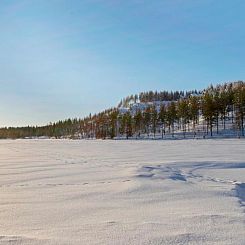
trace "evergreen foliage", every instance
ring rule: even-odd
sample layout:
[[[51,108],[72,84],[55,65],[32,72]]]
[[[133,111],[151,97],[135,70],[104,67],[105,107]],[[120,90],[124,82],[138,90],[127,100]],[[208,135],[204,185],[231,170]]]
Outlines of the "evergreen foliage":
[[[204,137],[208,135],[211,137],[215,134],[217,135],[221,133],[220,125],[222,125],[222,130],[226,130],[228,122],[238,137],[244,136],[245,98],[245,83],[241,81],[214,86],[211,86],[201,92],[193,91],[183,92],[185,91],[169,92],[165,91],[161,92],[155,92],[151,91],[129,96],[124,99],[120,102],[118,107],[109,109],[82,119],[69,119],[49,124],[45,126],[10,127],[0,128],[0,138],[4,139],[9,138],[32,138],[38,137],[84,139],[94,138],[107,139],[112,139],[116,137],[133,138],[139,138],[143,135],[149,137],[154,137],[158,132],[163,139],[165,135],[171,135],[173,138],[176,132],[182,132],[185,139],[187,133],[195,138],[198,133]],[[133,111],[132,105],[137,105],[144,104],[143,108],[136,106]],[[126,111],[120,110],[126,107]]]

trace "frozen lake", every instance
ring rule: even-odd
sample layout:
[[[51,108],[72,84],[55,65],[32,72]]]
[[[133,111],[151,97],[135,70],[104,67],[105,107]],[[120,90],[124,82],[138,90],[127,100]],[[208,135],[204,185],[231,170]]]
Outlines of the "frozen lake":
[[[245,244],[245,141],[236,139],[226,140],[130,141],[79,141],[57,140],[30,140],[0,141],[0,244],[57,244],[61,245],[74,244],[196,244]]]

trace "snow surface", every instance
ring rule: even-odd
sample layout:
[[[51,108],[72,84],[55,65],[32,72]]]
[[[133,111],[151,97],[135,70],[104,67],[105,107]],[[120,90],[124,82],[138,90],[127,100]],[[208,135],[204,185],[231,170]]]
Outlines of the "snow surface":
[[[241,139],[211,140],[132,141],[108,141],[30,140],[0,141],[0,244],[113,244],[245,244],[245,141]]]

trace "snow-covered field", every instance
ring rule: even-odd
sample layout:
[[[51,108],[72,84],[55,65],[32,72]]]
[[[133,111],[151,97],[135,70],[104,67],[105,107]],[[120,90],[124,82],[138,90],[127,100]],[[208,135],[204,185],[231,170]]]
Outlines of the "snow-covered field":
[[[203,244],[245,244],[245,140],[232,139],[222,140],[210,140],[133,141],[98,141],[32,140],[0,141],[0,244],[66,244]]]

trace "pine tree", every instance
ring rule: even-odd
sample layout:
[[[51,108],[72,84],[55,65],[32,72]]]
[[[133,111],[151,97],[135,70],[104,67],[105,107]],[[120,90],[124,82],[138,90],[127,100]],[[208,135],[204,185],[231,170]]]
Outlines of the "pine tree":
[[[190,96],[189,101],[189,106],[190,120],[192,120],[193,128],[194,138],[196,135],[196,125],[198,124],[199,112],[199,101],[198,97],[194,96]]]
[[[167,112],[166,117],[169,128],[169,133],[171,128],[172,136],[173,138],[174,136],[174,125],[177,119],[178,119],[177,115],[176,104],[175,102],[171,102],[169,106],[167,108]]]
[[[162,139],[164,134],[165,136],[166,130],[165,132],[166,128],[165,130],[166,122],[166,109],[164,104],[162,104],[160,108],[160,111],[158,116],[158,120],[160,121],[162,132]]]
[[[207,135],[210,128],[210,135],[213,136],[213,124],[215,117],[215,103],[213,97],[213,96],[210,91],[209,93],[208,90],[202,97],[202,112],[203,116],[207,123]]]
[[[155,106],[154,105],[151,109],[151,114],[152,126],[154,138],[155,138],[157,126],[158,118],[158,114]]]

